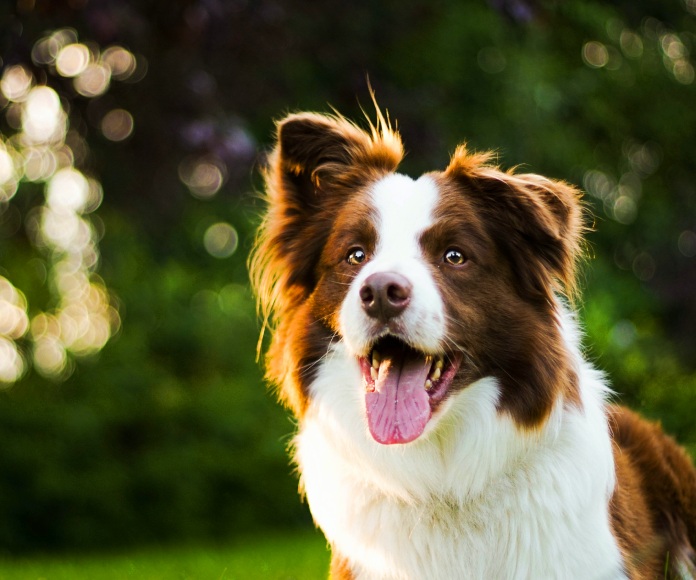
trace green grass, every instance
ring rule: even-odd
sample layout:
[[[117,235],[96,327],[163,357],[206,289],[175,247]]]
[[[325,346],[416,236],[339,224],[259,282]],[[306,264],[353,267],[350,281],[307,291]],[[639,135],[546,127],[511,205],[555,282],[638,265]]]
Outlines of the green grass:
[[[253,580],[257,579],[282,580],[326,580],[328,573],[329,556],[324,538],[319,533],[305,532],[296,532],[282,536],[254,537],[221,547],[176,547],[147,550],[143,549],[121,554],[0,559],[0,580],[109,580],[134,579],[157,580]]]

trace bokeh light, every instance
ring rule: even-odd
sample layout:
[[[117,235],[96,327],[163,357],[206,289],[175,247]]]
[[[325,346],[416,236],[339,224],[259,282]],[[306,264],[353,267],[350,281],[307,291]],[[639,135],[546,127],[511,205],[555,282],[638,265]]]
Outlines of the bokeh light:
[[[238,244],[238,235],[235,229],[230,224],[223,222],[211,225],[205,232],[203,241],[205,247],[209,254],[217,258],[226,258],[231,256],[237,248]]]
[[[614,220],[622,224],[627,225],[634,223],[638,216],[640,208],[640,203],[643,193],[643,181],[658,170],[663,155],[660,146],[653,142],[641,143],[627,138],[622,147],[624,173],[617,177],[611,175],[607,169],[592,169],[585,172],[583,179],[584,190],[590,195],[602,201],[604,213]],[[651,279],[654,273],[654,267],[642,267],[633,268],[635,275],[643,280]],[[647,264],[649,260],[642,260],[639,264]]]
[[[31,56],[33,63],[39,66],[54,64],[58,50],[55,41],[49,36],[41,39],[35,43],[32,49]]]
[[[137,64],[134,55],[129,51],[119,46],[111,46],[104,51],[102,55],[102,62],[110,69],[112,77],[116,80],[125,80],[130,78],[136,70]]]
[[[108,139],[115,142],[122,141],[129,137],[133,130],[134,123],[132,115],[127,111],[123,109],[114,109],[107,113],[102,120],[101,125],[101,130],[104,136]]]
[[[16,343],[28,330],[27,303],[23,294],[13,286],[11,282],[0,275],[0,384],[12,383],[19,379],[25,370],[25,366],[23,358]]]
[[[66,117],[57,94],[52,88],[44,86],[38,86],[31,89],[24,104],[22,118],[23,138],[29,144],[55,142],[63,139],[65,134]]]
[[[0,143],[0,184],[4,184],[14,178],[15,172],[14,163],[12,157],[7,150],[4,144]]]
[[[582,56],[585,63],[592,68],[601,68],[607,65],[609,61],[609,53],[606,46],[602,43],[597,41],[591,41],[584,44],[582,51]]]
[[[35,182],[48,180],[54,174],[58,166],[58,157],[52,148],[43,146],[29,147],[24,149],[23,158],[24,158],[23,165],[24,175],[27,180]]]
[[[4,337],[0,336],[0,385],[6,384],[10,384],[18,380],[24,372],[24,362],[15,342]]]
[[[28,327],[28,320],[26,314],[27,303],[23,294],[19,291],[5,278],[0,275],[0,335],[6,336],[15,339],[19,338],[24,335]]]
[[[90,53],[88,47],[82,44],[71,44],[61,49],[57,56],[55,64],[57,72],[63,76],[68,77],[74,77],[84,72],[90,61]]]
[[[613,215],[616,220],[617,221],[623,224],[630,224],[636,219],[637,213],[637,204],[630,196],[622,195],[615,200],[613,208]]]
[[[0,203],[6,202],[13,197],[16,192],[18,184],[17,168],[15,162],[15,153],[11,145],[3,143],[0,139]]]
[[[36,339],[34,343],[33,356],[34,367],[42,375],[51,378],[57,378],[62,376],[68,367],[68,361],[66,352],[58,337],[49,335]]]
[[[94,63],[87,66],[82,73],[74,79],[73,84],[78,93],[86,97],[96,97],[105,93],[109,86],[111,75],[109,68],[101,64]]]
[[[87,98],[98,97],[108,91],[112,80],[137,81],[138,60],[125,48],[114,44],[103,51],[94,43],[79,43],[76,31],[66,27],[48,34],[34,44],[30,55],[34,65],[45,68],[46,76],[38,84],[33,74],[22,64],[6,67],[0,81],[6,124],[17,132],[0,138],[0,204],[5,204],[20,191],[22,181],[44,183],[43,203],[29,207],[23,219],[16,209],[18,225],[24,222],[29,239],[41,255],[42,279],[49,290],[51,307],[43,310],[39,304],[31,304],[31,324],[27,300],[9,279],[0,276],[0,384],[9,385],[19,380],[31,364],[41,375],[55,379],[66,378],[74,367],[74,358],[93,354],[103,347],[120,326],[120,315],[105,283],[94,274],[99,265],[98,237],[89,214],[99,207],[103,198],[102,186],[97,179],[82,172],[75,164],[86,157],[88,148],[83,136],[69,128],[68,112],[58,93],[49,84],[50,74],[72,79],[76,93]],[[113,141],[123,141],[133,132],[133,115],[116,106],[103,117],[100,128],[105,137]],[[219,177],[210,178],[208,168],[199,164],[193,168],[192,182],[205,196],[222,185],[222,171],[218,167]],[[145,74],[146,67],[141,67],[139,79]]]
[[[219,159],[205,158],[186,159],[179,164],[179,176],[181,180],[189,189],[194,196],[203,199],[212,197],[217,193],[225,181],[226,175],[226,170],[224,165]]]
[[[0,81],[0,89],[5,97],[10,101],[22,101],[28,93],[33,83],[33,75],[25,68],[21,65],[17,65],[6,68]]]
[[[676,81],[682,84],[688,85],[694,81],[695,73],[693,65],[689,62],[689,50],[678,34],[671,32],[667,32],[660,37],[660,46],[663,53],[663,63],[666,69],[672,73]]]

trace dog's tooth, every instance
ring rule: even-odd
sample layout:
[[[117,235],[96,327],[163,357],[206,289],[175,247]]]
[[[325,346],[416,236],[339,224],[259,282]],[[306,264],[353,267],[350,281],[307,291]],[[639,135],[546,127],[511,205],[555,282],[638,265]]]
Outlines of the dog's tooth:
[[[371,376],[373,380],[377,380],[378,374],[377,370],[375,367],[371,367]]]
[[[432,373],[431,374],[431,379],[434,381],[438,380],[440,378],[441,374],[441,369],[436,366]]]
[[[374,350],[372,357],[372,367],[378,370],[380,362],[380,357],[378,352]]]
[[[442,369],[444,365],[444,362],[442,358],[438,358],[438,359],[435,364],[436,369]]]
[[[425,389],[429,391],[432,387],[432,381],[429,379],[428,378],[425,382]]]

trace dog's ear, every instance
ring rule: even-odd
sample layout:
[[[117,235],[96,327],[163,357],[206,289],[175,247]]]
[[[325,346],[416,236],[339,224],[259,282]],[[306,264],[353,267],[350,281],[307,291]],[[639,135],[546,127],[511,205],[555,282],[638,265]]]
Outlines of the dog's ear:
[[[252,279],[259,297],[260,308],[265,317],[280,314],[305,300],[316,284],[315,269],[324,244],[329,236],[333,216],[345,199],[361,187],[396,169],[403,155],[401,140],[378,111],[378,122],[366,132],[342,117],[308,113],[292,114],[278,123],[276,145],[269,158],[265,176],[268,207],[251,261]]]
[[[280,177],[279,171],[285,180],[278,194],[294,199],[297,203],[311,207],[319,205],[338,188],[360,186],[361,182],[395,169],[403,156],[402,144],[397,134],[390,129],[380,114],[377,127],[372,126],[370,135],[342,117],[321,115],[312,113],[302,113],[289,116],[278,124],[277,146],[271,161],[274,177]]]
[[[492,154],[469,154],[464,146],[460,146],[455,153],[445,173],[463,183],[470,195],[486,218],[485,222],[491,225],[491,233],[499,247],[509,260],[524,295],[531,299],[552,302],[554,290],[562,292],[572,299],[576,291],[576,265],[582,249],[582,236],[584,231],[583,208],[580,192],[569,184],[533,174],[516,174],[512,171],[503,172],[489,162]]]

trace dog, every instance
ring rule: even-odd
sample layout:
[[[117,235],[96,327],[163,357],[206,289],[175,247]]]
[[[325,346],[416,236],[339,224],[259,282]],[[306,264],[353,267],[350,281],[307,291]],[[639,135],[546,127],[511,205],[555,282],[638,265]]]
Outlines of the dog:
[[[364,129],[337,114],[293,113],[277,124],[277,141],[264,173],[268,206],[249,265],[262,316],[272,335],[266,358],[267,376],[299,422],[292,448],[310,510],[332,549],[330,576],[335,579],[581,579],[693,578],[696,540],[696,471],[686,453],[657,426],[608,401],[610,390],[603,375],[582,357],[580,328],[571,307],[577,299],[576,266],[583,254],[584,211],[579,190],[564,182],[498,168],[490,155],[458,146],[446,169],[412,179],[396,171],[404,153],[400,136],[377,108],[377,121]]]

